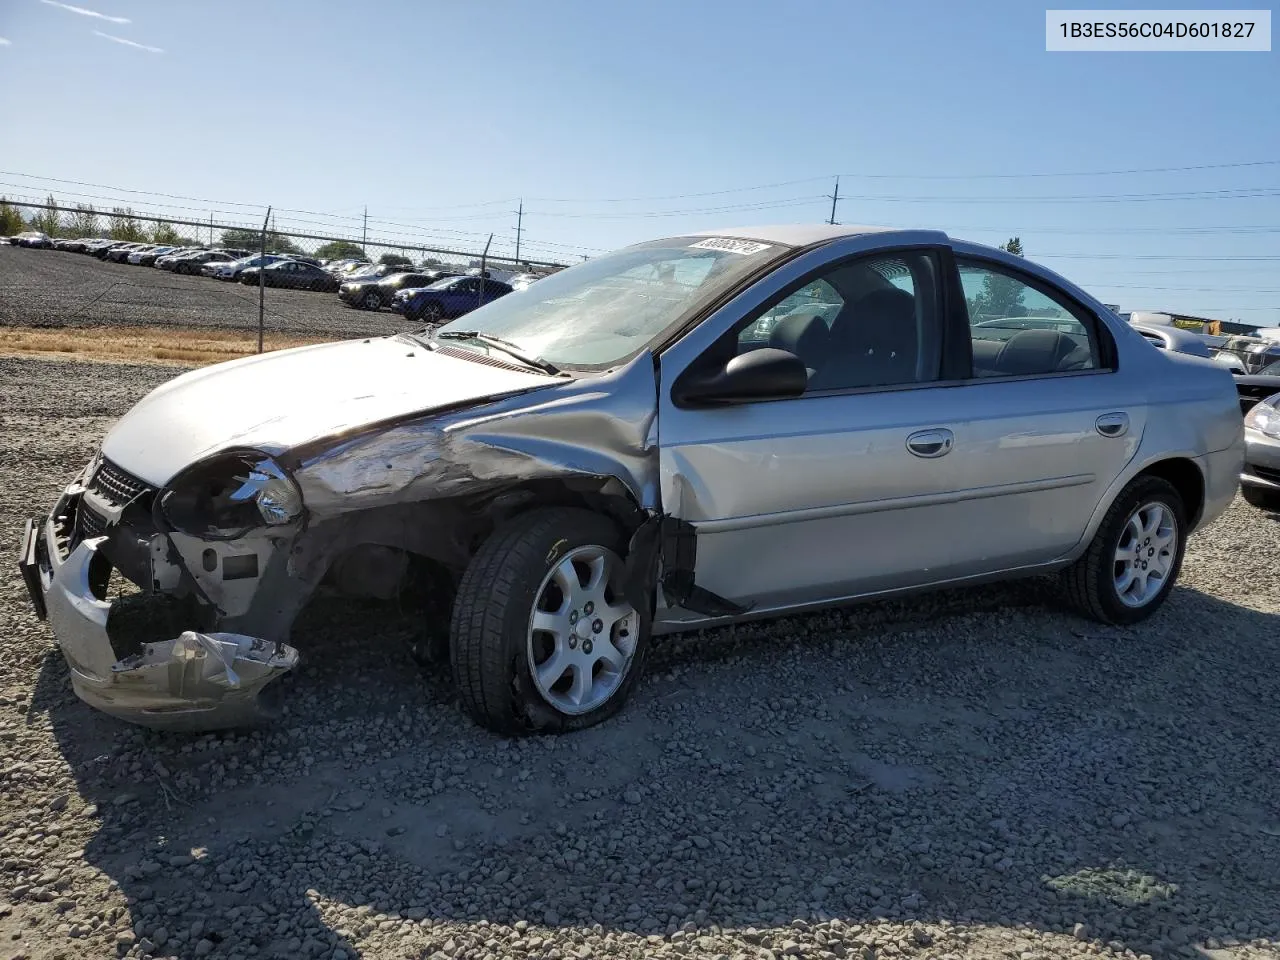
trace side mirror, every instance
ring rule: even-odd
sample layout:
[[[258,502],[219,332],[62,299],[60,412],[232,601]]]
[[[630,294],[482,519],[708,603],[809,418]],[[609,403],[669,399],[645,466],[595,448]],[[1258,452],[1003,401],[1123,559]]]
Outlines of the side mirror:
[[[721,369],[714,371],[709,375],[695,376],[686,383],[676,385],[673,399],[680,405],[728,404],[798,397],[807,389],[808,373],[803,362],[792,353],[774,348],[759,348],[733,358]]]

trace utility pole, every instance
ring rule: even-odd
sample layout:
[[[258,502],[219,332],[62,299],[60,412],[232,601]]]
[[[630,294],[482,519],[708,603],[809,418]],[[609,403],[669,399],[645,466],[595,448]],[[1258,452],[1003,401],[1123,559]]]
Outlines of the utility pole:
[[[257,352],[261,355],[264,345],[265,309],[265,262],[267,231],[272,215],[272,209],[269,205],[263,224],[260,242],[260,258],[258,268],[259,294],[259,306]]]
[[[493,233],[490,234],[482,254],[479,281],[478,285],[479,289],[477,307],[484,305],[484,295],[487,285],[487,257],[493,237]]]
[[[832,201],[831,212],[829,220],[829,224],[834,225],[835,223],[836,208],[839,197],[839,176],[837,176],[835,182],[835,186],[833,194],[829,195]]]
[[[515,250],[515,259],[518,265],[520,257],[520,252],[522,229],[523,203],[521,197],[519,204],[517,215],[516,239]]]
[[[210,240],[209,242],[211,247],[213,245],[214,241],[213,237],[214,227],[213,228],[214,216],[212,210],[210,212]]]
[[[364,209],[362,235],[362,249],[367,245],[367,204]]]

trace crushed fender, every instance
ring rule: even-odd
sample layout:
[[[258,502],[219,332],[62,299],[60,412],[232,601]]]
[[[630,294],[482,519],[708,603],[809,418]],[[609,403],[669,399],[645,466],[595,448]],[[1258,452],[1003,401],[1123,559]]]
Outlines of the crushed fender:
[[[185,632],[175,639],[143,645],[142,652],[117,662],[112,668],[113,683],[99,694],[103,709],[125,720],[162,729],[206,730],[245,725],[273,717],[277,711],[262,695],[269,684],[298,665],[298,651],[287,645],[238,634]]]
[[[655,583],[660,583],[665,598],[669,604],[712,617],[734,616],[748,612],[752,605],[741,605],[695,584],[696,554],[696,530],[689,522],[664,514],[654,514],[637,528],[630,541],[627,560],[625,589],[629,602],[638,607],[647,604]]]

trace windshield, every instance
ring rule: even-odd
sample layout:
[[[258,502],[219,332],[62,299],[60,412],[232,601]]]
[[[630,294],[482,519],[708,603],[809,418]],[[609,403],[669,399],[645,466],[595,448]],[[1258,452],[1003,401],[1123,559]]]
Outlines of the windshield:
[[[1280,358],[1269,363],[1258,371],[1259,375],[1274,376],[1280,378]]]
[[[556,273],[524,289],[496,299],[439,328],[439,332],[474,331],[502,339],[559,367],[609,367],[631,357],[683,318],[693,308],[720,294],[761,266],[778,258],[789,249],[783,245],[736,239],[685,237],[655,241],[626,248]]]

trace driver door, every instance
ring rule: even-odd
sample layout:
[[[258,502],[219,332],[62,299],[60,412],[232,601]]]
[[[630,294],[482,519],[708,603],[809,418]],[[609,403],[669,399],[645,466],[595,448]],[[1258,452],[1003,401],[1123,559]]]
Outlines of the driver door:
[[[849,239],[800,257],[722,309],[661,358],[659,436],[663,509],[695,527],[697,548],[695,579],[703,589],[762,611],[905,587],[965,566],[965,556],[950,543],[959,478],[950,450],[953,427],[944,378],[945,277],[950,263],[948,250],[928,245],[858,254],[873,244],[863,237]],[[770,344],[799,355],[810,372],[810,388],[798,398],[699,407],[678,405],[671,393],[682,373]],[[659,609],[659,621],[688,622],[703,618],[695,612]]]

